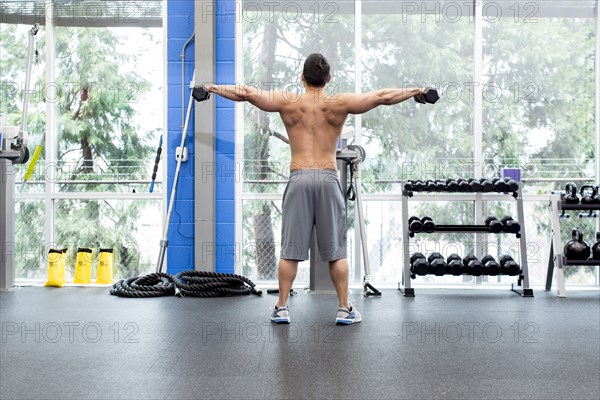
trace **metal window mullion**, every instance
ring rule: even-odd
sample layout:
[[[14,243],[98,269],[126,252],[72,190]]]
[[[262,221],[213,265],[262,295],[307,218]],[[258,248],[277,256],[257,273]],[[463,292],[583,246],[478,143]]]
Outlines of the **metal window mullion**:
[[[596,3],[596,21],[595,44],[595,120],[595,125],[594,127],[596,140],[595,149],[596,171],[596,182],[600,182],[600,61],[598,58],[600,54],[600,34],[599,1],[597,0]],[[596,267],[596,284],[600,284],[600,267]],[[596,231],[600,233],[600,218],[598,218],[596,222]]]
[[[234,189],[234,222],[235,220],[234,229],[235,244],[241,248],[243,243],[243,199],[244,175],[242,172],[241,176],[236,177]],[[234,108],[235,112],[234,129],[234,157],[235,165],[243,166],[244,134],[244,104],[236,102]],[[235,23],[234,54],[235,82],[244,82],[243,37],[243,25],[244,18],[236,18]],[[234,272],[238,274],[243,274],[243,261],[241,255],[241,249],[238,256],[238,248],[234,250],[236,256],[234,259]],[[240,7],[243,5],[236,3],[236,7]]]
[[[362,90],[362,0],[355,0],[354,4],[355,30],[355,92],[359,94]],[[360,229],[355,229],[354,235],[355,239],[354,254],[354,261],[355,281],[359,281],[361,278],[361,244]],[[354,143],[357,145],[361,145],[362,139],[362,115],[358,114],[354,116]],[[355,224],[359,222],[358,209],[355,202],[354,217]]]
[[[483,91],[482,71],[483,65],[483,38],[482,29],[483,21],[482,4],[478,1],[473,1],[474,19],[474,102],[473,125],[473,136],[474,140],[473,153],[474,168],[473,172],[475,178],[483,176],[483,133],[482,135]],[[475,224],[483,224],[483,202],[480,195],[475,198],[474,216]],[[483,252],[482,245],[483,235],[477,232],[475,243],[475,254],[480,257]],[[481,277],[476,277],[476,283],[479,284],[483,283]]]
[[[168,111],[163,111],[163,129],[162,136],[163,142],[162,163],[163,183],[161,186],[160,200],[161,200],[160,229],[161,233],[164,229],[165,217],[167,212],[168,198],[169,194],[167,189],[169,160],[168,155]],[[168,88],[168,50],[167,46],[168,42],[167,15],[167,6],[166,2],[162,8],[162,22],[163,30],[162,34],[163,42],[163,87],[162,94],[163,110],[167,110],[169,106],[168,99],[168,90],[163,88]]]
[[[46,90],[49,98],[55,99],[57,94],[55,85],[51,84],[55,82],[55,63],[56,57],[54,21],[54,0],[45,0],[46,21],[45,38],[46,64],[45,77],[47,86]],[[55,235],[54,225],[55,221],[54,210],[54,200],[53,195],[56,190],[55,182],[56,178],[56,168],[46,168],[45,175],[46,180],[45,187],[45,216],[44,235],[46,243],[54,243]],[[56,118],[56,101],[48,101],[46,104],[46,121],[45,129],[46,151],[45,157],[47,166],[52,166],[57,165]]]

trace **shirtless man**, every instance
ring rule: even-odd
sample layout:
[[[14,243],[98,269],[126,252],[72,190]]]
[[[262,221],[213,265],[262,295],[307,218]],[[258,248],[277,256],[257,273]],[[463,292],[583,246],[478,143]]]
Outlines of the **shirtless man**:
[[[336,290],[339,302],[336,324],[349,324],[361,322],[361,315],[348,301],[348,286],[349,268],[347,260],[345,200],[337,177],[336,162],[337,143],[348,115],[364,113],[380,105],[393,105],[411,98],[423,92],[421,88],[382,89],[365,93],[343,93],[327,95],[323,89],[331,79],[329,63],[321,54],[315,53],[306,58],[301,78],[305,90],[301,95],[280,91],[263,91],[254,87],[235,85],[208,85],[208,91],[235,101],[247,101],[265,112],[278,112],[283,120],[290,141],[291,153],[290,177],[283,196],[281,253],[278,270],[279,276],[279,299],[270,317],[274,323],[290,323],[288,297],[297,273],[298,261],[307,260],[313,226],[316,226],[317,242],[321,258],[329,263],[330,275]]]

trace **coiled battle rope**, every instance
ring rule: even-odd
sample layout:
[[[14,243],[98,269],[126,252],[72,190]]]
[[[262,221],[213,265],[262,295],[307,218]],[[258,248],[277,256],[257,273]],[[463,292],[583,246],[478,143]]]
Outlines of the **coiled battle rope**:
[[[143,276],[125,279],[115,283],[110,287],[109,292],[112,295],[135,298],[148,297],[171,296],[175,294],[175,289],[174,276],[166,273],[153,273]]]
[[[255,294],[261,295],[262,291],[256,289],[254,283],[246,277],[240,275],[203,271],[182,271],[175,276],[176,294],[179,297],[187,296],[202,297],[210,297],[231,296]]]
[[[251,294],[262,295],[262,291],[257,289],[255,284],[249,279],[241,275],[203,271],[190,270],[181,272],[174,276],[164,273],[154,273],[140,277],[122,280],[112,285],[110,289],[110,294],[125,297],[150,297],[165,296],[174,294],[178,297],[190,296],[195,297],[214,297],[247,295]]]

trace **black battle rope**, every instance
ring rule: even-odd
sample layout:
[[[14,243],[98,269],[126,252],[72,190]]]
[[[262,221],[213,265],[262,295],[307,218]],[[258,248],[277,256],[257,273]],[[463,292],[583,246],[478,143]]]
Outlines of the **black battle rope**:
[[[172,274],[162,273],[154,273],[143,276],[125,279],[118,282],[112,285],[109,290],[109,294],[124,297],[132,297],[134,298],[149,297],[170,296],[175,294],[175,286],[174,282],[175,278]]]
[[[190,270],[180,272],[175,276],[176,294],[179,297],[189,296],[198,297],[211,297],[232,296],[247,295],[251,294],[262,295],[262,291],[256,289],[256,285],[252,281],[245,277],[240,275],[205,271],[194,271]]]
[[[257,289],[255,283],[241,275],[213,272],[188,270],[181,272],[174,276],[166,273],[154,273],[139,277],[124,279],[110,286],[109,294],[124,297],[152,297],[176,295],[178,297],[190,296],[195,297],[214,297],[247,295],[251,294],[262,295],[262,291]]]

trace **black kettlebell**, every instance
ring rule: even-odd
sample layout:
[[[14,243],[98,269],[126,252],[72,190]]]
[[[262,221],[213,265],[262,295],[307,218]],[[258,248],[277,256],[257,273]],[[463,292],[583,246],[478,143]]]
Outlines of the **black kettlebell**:
[[[599,204],[600,202],[600,198],[598,195],[598,188],[591,185],[584,185],[580,187],[581,203],[584,204]]]
[[[581,231],[577,228],[572,230],[572,239],[565,245],[564,250],[564,255],[567,259],[572,260],[587,260],[590,256],[591,251],[589,245],[583,241],[583,235]]]
[[[566,186],[565,190],[565,194],[562,195],[562,203],[565,204],[578,204],[580,200],[579,199],[577,195],[577,187],[574,182],[569,182]]]
[[[591,249],[592,255],[592,259],[600,261],[600,232],[597,232],[596,235],[596,240],[597,242],[593,245]]]

